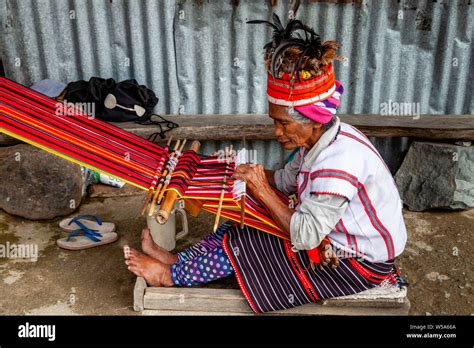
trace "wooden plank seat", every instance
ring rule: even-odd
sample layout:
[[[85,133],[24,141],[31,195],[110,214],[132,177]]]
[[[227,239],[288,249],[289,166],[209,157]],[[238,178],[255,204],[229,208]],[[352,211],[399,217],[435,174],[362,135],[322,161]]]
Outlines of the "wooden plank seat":
[[[418,118],[411,116],[395,116],[367,115],[363,114],[353,115],[339,115],[342,121],[355,126],[368,136],[383,137],[410,137],[423,139],[446,140],[459,140],[470,141],[474,140],[474,115],[422,115]],[[177,123],[179,127],[167,133],[168,138],[171,134],[175,139],[212,140],[241,140],[244,136],[248,139],[259,140],[274,140],[274,131],[273,122],[267,115],[257,114],[241,114],[239,115],[167,115],[166,118]],[[158,130],[156,126],[145,126],[134,123],[116,123],[116,125],[133,133],[145,138]]]
[[[219,289],[190,287],[192,288],[172,288],[148,287],[144,279],[138,276],[134,290],[134,310],[139,311],[146,315],[255,315],[239,289]],[[371,289],[358,294],[325,300],[320,303],[312,303],[287,310],[268,313],[262,315],[407,315],[411,304],[407,297],[407,287],[388,286]]]

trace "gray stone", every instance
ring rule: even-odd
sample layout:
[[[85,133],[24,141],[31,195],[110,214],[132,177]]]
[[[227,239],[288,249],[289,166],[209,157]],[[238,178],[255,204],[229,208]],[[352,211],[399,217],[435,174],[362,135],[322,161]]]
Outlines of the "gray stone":
[[[2,133],[0,133],[0,146],[9,146],[16,145],[21,143],[21,141],[15,138],[14,138]]]
[[[463,209],[474,207],[474,146],[460,146],[451,144],[424,142],[413,142],[400,168],[396,174],[395,179],[402,199],[409,209],[415,211],[421,211],[432,208]]]
[[[82,198],[83,182],[80,166],[26,144],[0,148],[0,207],[10,214],[34,220],[52,219],[56,217],[70,214],[79,207]]]

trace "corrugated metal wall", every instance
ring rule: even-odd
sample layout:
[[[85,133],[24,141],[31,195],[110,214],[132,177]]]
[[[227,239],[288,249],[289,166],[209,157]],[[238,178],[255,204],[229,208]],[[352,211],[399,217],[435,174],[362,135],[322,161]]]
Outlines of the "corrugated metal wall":
[[[280,0],[275,8],[263,0],[232,1],[174,0],[93,0],[0,0],[1,52],[7,76],[26,85],[45,78],[59,79],[66,82],[95,76],[112,77],[118,80],[134,78],[152,88],[161,99],[156,112],[172,114],[265,113],[267,109],[265,90],[266,79],[262,61],[264,44],[272,34],[268,28],[244,24],[249,19],[270,19],[273,11],[285,18],[293,2]],[[381,102],[420,102],[421,113],[458,114],[474,114],[474,104],[470,82],[474,80],[473,66],[471,62],[474,15],[472,0],[435,1],[429,0],[398,1],[392,0],[372,1],[364,0],[361,4],[303,1],[297,16],[310,25],[326,39],[333,38],[342,43],[341,53],[348,61],[335,63],[336,75],[346,88],[340,113],[379,113]],[[395,167],[400,153],[407,148],[407,139],[377,139],[376,144],[391,167]],[[251,142],[267,165],[279,164],[284,156],[276,143]],[[221,144],[205,144],[210,149]]]

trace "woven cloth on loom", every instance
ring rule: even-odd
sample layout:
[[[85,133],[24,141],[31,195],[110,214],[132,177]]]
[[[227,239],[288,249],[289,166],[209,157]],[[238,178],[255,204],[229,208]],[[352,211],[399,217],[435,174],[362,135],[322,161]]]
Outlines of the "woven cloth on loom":
[[[117,178],[144,190],[148,190],[161,160],[170,157],[165,148],[125,131],[118,127],[92,117],[77,108],[67,108],[59,107],[58,102],[37,92],[5,78],[0,78],[0,132],[16,138],[73,162]],[[227,177],[222,213],[223,217],[240,222],[240,203],[234,200],[232,194],[232,174],[236,165],[223,163],[216,157],[200,156],[191,151],[185,151],[179,160],[167,191],[174,190],[183,198],[203,200],[203,209],[215,214],[217,210],[217,204],[222,188],[223,177]],[[263,206],[248,195],[245,208],[246,212],[245,224],[280,237],[286,238]],[[288,198],[276,190],[282,202],[288,202]]]

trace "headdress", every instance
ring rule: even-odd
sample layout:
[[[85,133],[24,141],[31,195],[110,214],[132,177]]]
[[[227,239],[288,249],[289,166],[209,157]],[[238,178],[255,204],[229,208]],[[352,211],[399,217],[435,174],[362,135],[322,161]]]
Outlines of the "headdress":
[[[269,101],[274,104],[292,107],[303,115],[320,123],[328,123],[340,102],[339,98],[343,91],[343,87],[335,78],[333,66],[333,60],[341,58],[335,54],[340,45],[335,41],[322,41],[319,35],[312,29],[298,20],[292,18],[284,28],[279,17],[273,13],[273,22],[258,20],[247,21],[251,24],[265,24],[274,28],[272,40],[265,45],[265,64],[268,72],[267,91]]]

